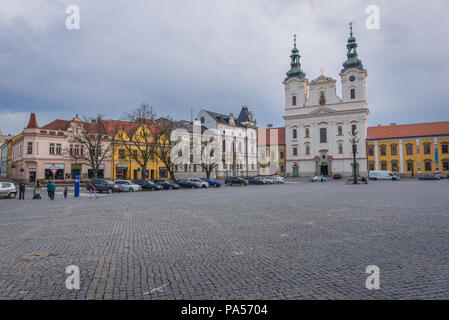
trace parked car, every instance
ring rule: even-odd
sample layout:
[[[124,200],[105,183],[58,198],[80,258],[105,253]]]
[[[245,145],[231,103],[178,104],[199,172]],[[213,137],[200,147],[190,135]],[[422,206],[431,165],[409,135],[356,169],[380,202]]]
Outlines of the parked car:
[[[260,177],[257,178],[259,179],[265,184],[272,184],[272,181],[268,179],[265,177],[260,176]]]
[[[322,181],[327,181],[327,178],[325,177],[318,176],[314,176],[310,178],[310,181],[313,182],[320,182],[322,178],[324,180]]]
[[[90,190],[92,183],[94,183],[97,192],[103,193],[104,192],[108,193],[113,192],[119,192],[120,190],[119,186],[112,181],[111,180],[101,179],[90,179],[86,184],[86,190]]]
[[[274,177],[268,176],[263,177],[265,178],[265,179],[268,183],[269,184],[274,184],[275,182],[273,178]]]
[[[333,179],[335,180],[339,180],[343,178],[342,174],[336,173],[335,175],[334,173]]]
[[[425,175],[421,175],[419,178],[419,180],[440,180],[440,178],[436,176],[429,174],[423,174]]]
[[[273,183],[278,184],[283,184],[285,183],[285,179],[283,177],[279,176],[274,176],[272,177]]]
[[[243,185],[248,185],[248,181],[245,179],[238,177],[229,177],[225,179],[225,184],[231,186],[234,184]]]
[[[198,178],[190,178],[186,180],[190,181],[188,182],[196,183],[200,186],[199,187],[203,188],[207,188],[209,187],[209,183]]]
[[[14,199],[16,197],[17,191],[14,183],[10,182],[0,182],[0,197],[6,197],[10,199]]]
[[[180,179],[182,180],[177,180],[174,182],[180,186],[180,188],[200,188],[200,185],[197,183],[191,182],[186,179]]]
[[[221,183],[210,178],[201,178],[201,180],[206,182],[210,185],[208,186],[215,187],[220,187],[221,185]]]
[[[169,182],[170,181],[164,180],[155,180],[154,182],[158,185],[162,187],[164,190],[179,189],[180,189],[180,186],[178,184]]]
[[[444,174],[442,173],[436,173],[435,176],[441,179],[445,179],[446,178]]]
[[[149,191],[158,190],[162,190],[163,188],[162,186],[158,185],[151,181],[141,180],[133,180],[132,182],[135,184],[140,185],[145,192],[145,190]]]
[[[245,180],[247,180],[249,184],[261,185],[265,184],[264,181],[257,177],[250,177]]]
[[[369,179],[372,180],[398,180],[397,176],[395,175],[390,171],[385,171],[370,171],[369,174]]]
[[[120,191],[128,191],[132,192],[141,191],[142,189],[142,187],[141,186],[136,184],[129,180],[117,180],[116,179],[115,184],[119,186]]]

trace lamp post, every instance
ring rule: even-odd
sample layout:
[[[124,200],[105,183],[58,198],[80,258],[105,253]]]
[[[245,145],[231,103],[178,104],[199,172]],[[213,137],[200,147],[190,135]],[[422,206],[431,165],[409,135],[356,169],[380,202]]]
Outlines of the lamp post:
[[[358,132],[358,130],[351,130],[353,131],[349,132],[350,136],[350,139],[349,139],[352,144],[353,162],[353,184],[358,184],[357,179],[357,167],[356,158],[357,148],[357,144],[359,141],[359,137],[357,136]]]

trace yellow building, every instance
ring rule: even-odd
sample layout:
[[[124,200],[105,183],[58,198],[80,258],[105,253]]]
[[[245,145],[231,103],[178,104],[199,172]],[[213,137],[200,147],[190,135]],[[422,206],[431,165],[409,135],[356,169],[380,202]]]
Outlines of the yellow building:
[[[119,130],[115,136],[111,154],[112,154],[112,180],[121,179],[141,179],[142,175],[141,174],[142,170],[141,165],[136,159],[136,155],[140,154],[139,148],[145,151],[145,144],[143,138],[147,139],[150,144],[153,142],[151,140],[152,134],[142,134],[142,130],[148,130],[146,126],[134,130],[125,130],[129,132],[127,133],[123,130]],[[155,156],[152,156],[148,162],[146,168],[147,173],[146,175],[149,180],[165,179],[169,179],[168,171],[164,163]],[[138,147],[135,142],[141,142],[140,146]],[[128,137],[133,133],[132,140]],[[123,144],[127,141],[127,147]]]
[[[285,127],[277,128],[258,129],[257,143],[258,145],[258,152],[259,174],[262,175],[273,175],[277,174],[285,176],[286,168]]]
[[[368,170],[387,170],[405,176],[412,176],[424,174],[433,174],[438,173],[449,174],[449,121],[442,122],[396,125],[369,127],[366,143],[367,147],[368,163]]]

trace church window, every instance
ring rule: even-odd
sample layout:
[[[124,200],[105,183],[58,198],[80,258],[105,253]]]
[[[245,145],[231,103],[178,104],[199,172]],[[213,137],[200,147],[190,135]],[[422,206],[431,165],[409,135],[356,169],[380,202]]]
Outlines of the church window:
[[[319,105],[324,105],[326,104],[326,100],[324,91],[321,91],[320,94]]]
[[[343,135],[343,130],[341,125],[339,125],[338,128],[338,134],[339,136]]]
[[[327,129],[325,128],[320,128],[320,143],[326,143],[327,141]]]
[[[310,155],[310,146],[308,145],[306,145],[305,150],[306,155]]]
[[[309,130],[307,127],[305,130],[305,138],[309,138]]]
[[[351,89],[350,92],[351,99],[355,99],[355,89]]]
[[[292,105],[295,106],[296,106],[296,96],[292,96]]]
[[[353,136],[356,135],[357,125],[353,124],[351,127],[351,132]]]
[[[297,130],[295,129],[294,128],[292,133],[293,135],[293,139],[297,139]]]

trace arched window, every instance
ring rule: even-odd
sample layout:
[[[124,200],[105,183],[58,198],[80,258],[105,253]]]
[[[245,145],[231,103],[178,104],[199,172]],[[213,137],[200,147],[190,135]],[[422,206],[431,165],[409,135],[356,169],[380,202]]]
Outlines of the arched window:
[[[320,94],[319,105],[324,105],[326,104],[326,100],[324,91],[321,91]]]
[[[341,125],[339,125],[338,128],[338,135],[341,135],[339,136],[343,135],[343,130]]]
[[[398,161],[394,160],[392,161],[391,162],[391,167],[393,172],[398,172],[399,170]]]
[[[390,147],[391,154],[392,156],[396,156],[397,154],[397,145],[395,144],[391,144]]]
[[[351,89],[350,92],[351,99],[355,99],[355,89]]]
[[[326,143],[327,141],[327,132],[326,128],[320,128],[320,143]]]
[[[297,130],[295,129],[293,129],[292,136],[293,134],[293,139],[297,139]]]
[[[306,145],[305,150],[305,154],[308,155],[310,154],[310,146],[308,145]]]
[[[386,145],[381,145],[380,148],[380,152],[381,156],[386,156]]]
[[[357,125],[355,124],[354,123],[351,127],[352,136],[353,134],[354,136],[357,129]]]
[[[292,105],[295,106],[296,106],[296,96],[292,96]]]
[[[309,130],[307,127],[305,130],[305,138],[309,138]]]

